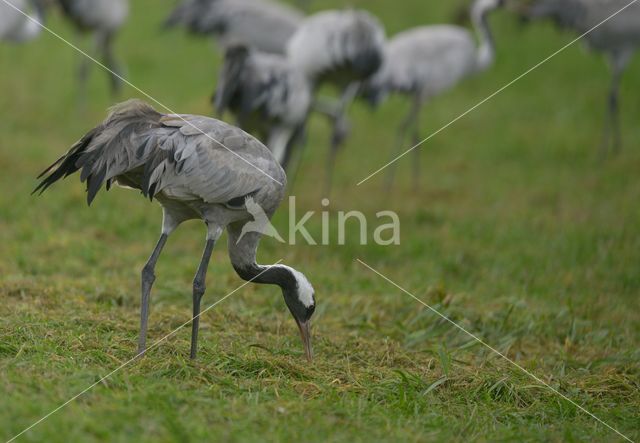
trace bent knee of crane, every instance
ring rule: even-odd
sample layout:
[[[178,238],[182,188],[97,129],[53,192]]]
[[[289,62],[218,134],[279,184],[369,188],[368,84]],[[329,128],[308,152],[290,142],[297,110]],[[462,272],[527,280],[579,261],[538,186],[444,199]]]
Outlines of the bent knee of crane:
[[[152,283],[154,282],[156,277],[154,271],[153,267],[147,264],[143,268],[141,272],[142,281],[145,282]]]
[[[205,282],[198,279],[195,279],[193,283],[193,291],[194,295],[203,296],[206,290],[206,287]]]
[[[617,107],[619,101],[618,94],[614,92],[609,95],[609,103],[610,107],[614,108]]]

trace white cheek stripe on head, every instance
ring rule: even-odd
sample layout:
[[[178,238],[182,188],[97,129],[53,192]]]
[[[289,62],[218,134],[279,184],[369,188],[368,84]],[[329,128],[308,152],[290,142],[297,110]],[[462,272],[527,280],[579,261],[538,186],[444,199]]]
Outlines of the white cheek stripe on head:
[[[304,306],[308,308],[314,305],[314,290],[311,284],[303,274],[296,270],[288,266],[284,265],[277,265],[283,267],[290,271],[294,276],[297,282],[298,288],[298,295],[299,299]]]

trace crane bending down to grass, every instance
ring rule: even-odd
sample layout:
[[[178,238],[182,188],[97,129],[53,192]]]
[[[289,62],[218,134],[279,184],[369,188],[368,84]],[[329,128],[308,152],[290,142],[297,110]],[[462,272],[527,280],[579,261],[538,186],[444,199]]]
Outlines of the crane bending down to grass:
[[[206,273],[214,245],[226,228],[228,235],[228,251],[231,262],[238,275],[245,280],[263,284],[280,285],[286,304],[298,325],[308,360],[312,357],[310,338],[310,319],[315,309],[314,290],[305,276],[291,267],[279,264],[268,266],[258,264],[255,258],[262,233],[243,229],[253,218],[246,205],[248,198],[270,218],[280,204],[285,193],[286,175],[267,147],[242,130],[215,119],[193,115],[163,115],[144,102],[132,100],[113,107],[105,121],[87,133],[65,154],[41,174],[42,181],[33,192],[43,192],[55,182],[80,170],[80,180],[87,183],[87,200],[90,204],[104,184],[108,190],[113,183],[139,190],[145,197],[158,200],[163,209],[162,234],[142,273],[141,318],[139,353],[145,353],[150,291],[155,278],[154,268],[168,237],[182,222],[193,219],[203,220],[207,227],[206,246],[193,283],[193,312],[191,358],[196,358],[201,298],[204,294]]]
[[[412,144],[417,145],[421,139],[419,124],[420,113],[424,105],[433,98],[456,85],[465,78],[487,69],[493,64],[495,56],[494,40],[487,19],[488,14],[502,5],[503,0],[475,0],[471,10],[471,17],[480,40],[478,47],[471,32],[462,27],[451,25],[433,25],[420,27],[401,32],[389,40],[385,48],[384,65],[364,87],[364,94],[373,105],[377,105],[391,93],[400,93],[411,97],[412,103],[409,113],[400,126],[398,132],[398,140],[392,151],[391,160],[395,159],[402,147],[408,133],[412,131]],[[417,187],[420,171],[420,148],[414,148],[414,181]],[[391,187],[394,178],[395,162],[389,165],[389,170],[387,186]]]
[[[10,3],[0,0],[0,41],[21,42],[25,42],[35,38],[41,33],[42,27],[35,21],[42,23],[44,19],[44,5],[43,0],[6,0]],[[33,21],[29,17],[34,19]]]
[[[622,142],[619,118],[619,89],[622,76],[640,43],[640,2],[633,3],[629,0],[531,0],[522,7],[521,14],[525,19],[552,19],[561,27],[571,29],[581,34],[591,31],[584,38],[589,48],[605,54],[611,67],[612,75],[608,100],[608,108],[601,147],[601,156],[605,157],[611,147],[616,151],[621,150]]]

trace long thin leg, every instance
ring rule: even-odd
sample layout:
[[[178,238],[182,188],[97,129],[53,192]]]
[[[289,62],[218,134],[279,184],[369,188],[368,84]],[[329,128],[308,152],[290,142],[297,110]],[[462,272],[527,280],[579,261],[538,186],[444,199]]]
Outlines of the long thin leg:
[[[78,107],[80,112],[83,113],[86,111],[87,104],[88,90],[88,82],[90,73],[91,63],[90,59],[83,55],[79,60],[78,65],[77,71],[78,81]],[[82,39],[82,35],[79,35],[79,40]]]
[[[113,52],[114,33],[110,32],[101,32],[96,35],[98,51],[100,52],[104,65],[110,70],[109,74],[111,87],[111,92],[113,97],[117,97],[120,93],[122,88],[122,79],[121,81],[122,72]]]
[[[416,191],[420,189],[421,163],[421,146],[416,147],[421,141],[420,133],[419,129],[418,116],[415,123],[413,139],[413,150],[414,158],[413,171],[413,175],[414,187]]]
[[[397,163],[395,160],[401,152],[404,147],[403,144],[406,139],[407,132],[416,127],[418,116],[423,102],[420,98],[415,97],[412,103],[412,105],[406,117],[402,122],[398,130],[397,141],[391,152],[388,169],[386,189],[390,191],[394,182]],[[416,151],[421,148],[417,148],[413,150]]]
[[[291,142],[291,147],[288,148],[288,158],[286,162],[288,166],[287,176],[287,181],[290,195],[294,195],[295,184],[296,184],[299,172],[304,160],[304,156],[308,143],[306,130],[304,127],[298,129]]]
[[[337,154],[348,134],[349,130],[349,124],[346,116],[349,108],[357,95],[361,87],[361,83],[355,82],[346,87],[341,99],[334,122],[332,135],[328,157],[325,186],[325,195],[329,198],[331,191]]]
[[[632,53],[627,50],[622,52],[617,52],[611,55],[612,77],[611,85],[608,98],[608,110],[600,153],[601,158],[606,158],[611,142],[614,152],[620,151],[622,143],[619,115],[619,89],[622,76],[630,60]]]
[[[146,348],[146,340],[148,323],[150,291],[155,280],[155,275],[154,270],[159,256],[166,243],[168,235],[163,232],[154,250],[143,269],[141,277],[141,322],[138,349],[138,353],[139,355],[145,352]]]
[[[197,355],[197,345],[199,325],[200,315],[200,308],[201,300],[205,292],[206,288],[205,284],[207,269],[216,240],[208,237],[205,247],[202,258],[193,282],[193,309],[192,332],[190,358],[195,359]]]

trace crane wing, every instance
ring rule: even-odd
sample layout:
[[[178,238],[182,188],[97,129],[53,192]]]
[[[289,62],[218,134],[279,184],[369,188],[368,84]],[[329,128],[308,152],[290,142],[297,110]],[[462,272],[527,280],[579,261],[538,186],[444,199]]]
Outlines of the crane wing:
[[[286,178],[282,169],[265,146],[250,135],[239,129],[214,119],[200,116],[186,115],[168,115],[160,119],[165,128],[173,130],[172,140],[159,145],[161,150],[170,154],[165,160],[157,182],[150,181],[148,190],[158,192],[162,191],[173,198],[184,198],[195,197],[209,203],[225,203],[235,198],[247,195],[261,189],[274,186],[284,186]]]
[[[114,180],[139,189],[150,198],[162,191],[171,198],[189,200],[202,200],[208,203],[225,203],[230,200],[250,194],[264,188],[273,189],[273,185],[283,187],[286,181],[284,173],[267,148],[255,139],[241,130],[225,123],[211,118],[189,115],[162,115],[144,102],[134,100],[115,106],[105,121],[88,133],[65,154],[42,173],[39,178],[44,177],[34,192],[42,192],[55,182],[80,170],[80,180],[87,183],[87,200],[89,205],[105,182],[108,188]]]

